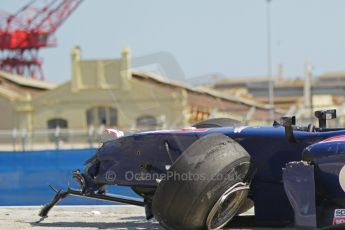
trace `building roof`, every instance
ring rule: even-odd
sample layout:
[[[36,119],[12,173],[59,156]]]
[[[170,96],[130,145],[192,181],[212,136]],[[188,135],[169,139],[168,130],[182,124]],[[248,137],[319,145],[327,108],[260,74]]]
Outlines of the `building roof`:
[[[338,78],[345,77],[345,71],[329,71],[331,72],[326,72],[320,75],[319,78]]]
[[[228,83],[237,84],[243,84],[251,82],[266,82],[270,79],[268,77],[264,76],[258,76],[254,77],[252,76],[248,76],[246,77],[228,77],[228,78],[216,81],[217,84],[230,84]]]
[[[251,107],[253,106],[259,109],[269,110],[270,106],[266,104],[262,104],[256,101],[244,98],[234,95],[230,95],[218,92],[205,87],[197,87],[197,88],[189,86],[180,82],[174,81],[166,78],[162,78],[162,77],[155,74],[142,71],[140,71],[132,70],[132,76],[136,78],[147,79],[149,79],[161,84],[163,84],[175,87],[184,89],[188,91],[204,95],[206,95],[229,101],[240,103],[247,105]],[[286,111],[280,110],[276,110],[277,113],[280,113],[282,114]]]
[[[21,86],[39,89],[45,90],[49,90],[54,88],[58,85],[45,81],[44,81],[33,79],[26,78],[21,76],[9,73],[4,71],[0,71],[0,79],[3,78],[16,84]]]
[[[214,83],[213,87],[218,89],[225,88],[240,87],[240,86],[244,87],[248,87],[249,83],[251,85],[259,86],[257,85],[262,85],[268,83],[269,79],[268,77],[243,77],[241,78],[229,79],[217,81]],[[303,87],[304,81],[303,79],[299,78],[281,78],[273,77],[274,85],[276,87],[283,87],[281,88],[290,87]]]

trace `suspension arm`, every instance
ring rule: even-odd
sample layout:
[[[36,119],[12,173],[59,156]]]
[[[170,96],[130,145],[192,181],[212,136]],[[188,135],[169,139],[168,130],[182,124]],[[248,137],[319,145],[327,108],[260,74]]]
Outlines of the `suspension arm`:
[[[68,188],[69,189],[65,192],[61,190],[57,191],[54,189],[56,192],[56,194],[50,203],[49,203],[42,208],[39,214],[41,218],[38,222],[40,222],[45,219],[48,215],[49,211],[61,200],[65,198],[70,195],[75,196],[85,197],[94,199],[110,201],[123,203],[133,205],[144,207],[147,204],[141,199],[133,198],[129,197],[116,195],[112,194],[102,194],[92,193],[88,194],[84,193],[80,190],[79,190]]]

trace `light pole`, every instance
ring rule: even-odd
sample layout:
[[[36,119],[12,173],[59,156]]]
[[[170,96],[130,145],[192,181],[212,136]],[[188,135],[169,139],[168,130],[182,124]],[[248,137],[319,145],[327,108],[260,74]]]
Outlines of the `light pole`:
[[[271,0],[266,0],[267,4],[266,5],[267,8],[266,13],[267,33],[267,67],[268,83],[269,93],[270,119],[273,120],[274,120],[274,86],[272,76],[271,57],[271,18],[270,6]]]

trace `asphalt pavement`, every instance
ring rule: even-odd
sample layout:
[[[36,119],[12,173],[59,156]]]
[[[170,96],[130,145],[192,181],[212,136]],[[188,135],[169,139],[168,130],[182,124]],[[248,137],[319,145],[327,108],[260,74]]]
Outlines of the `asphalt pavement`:
[[[84,230],[105,229],[139,229],[143,230],[150,229],[162,229],[154,219],[147,221],[145,218],[144,208],[126,205],[97,206],[57,206],[53,208],[49,214],[49,217],[39,223],[36,222],[40,219],[38,213],[41,207],[37,206],[0,206],[0,229],[3,230],[11,229],[15,230],[19,229],[24,230],[30,229],[45,230],[58,230],[80,229]],[[229,229],[255,229],[253,228],[241,227],[243,228],[226,228]],[[252,210],[250,212],[246,214],[252,214]]]

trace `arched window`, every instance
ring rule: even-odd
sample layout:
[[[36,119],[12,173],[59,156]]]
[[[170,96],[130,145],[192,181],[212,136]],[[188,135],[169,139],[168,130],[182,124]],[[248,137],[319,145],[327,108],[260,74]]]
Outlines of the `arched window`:
[[[156,118],[152,116],[142,116],[136,119],[136,127],[141,130],[153,130],[157,128],[158,124]]]
[[[117,125],[118,116],[117,114],[117,110],[113,108],[109,107],[95,107],[88,109],[86,112],[86,117],[87,125],[90,126],[99,126],[103,125],[108,127],[112,127]]]
[[[53,118],[55,119],[51,119],[47,121],[48,130],[49,129],[54,129],[58,127],[61,128],[68,128],[68,121],[64,119],[58,118]]]

